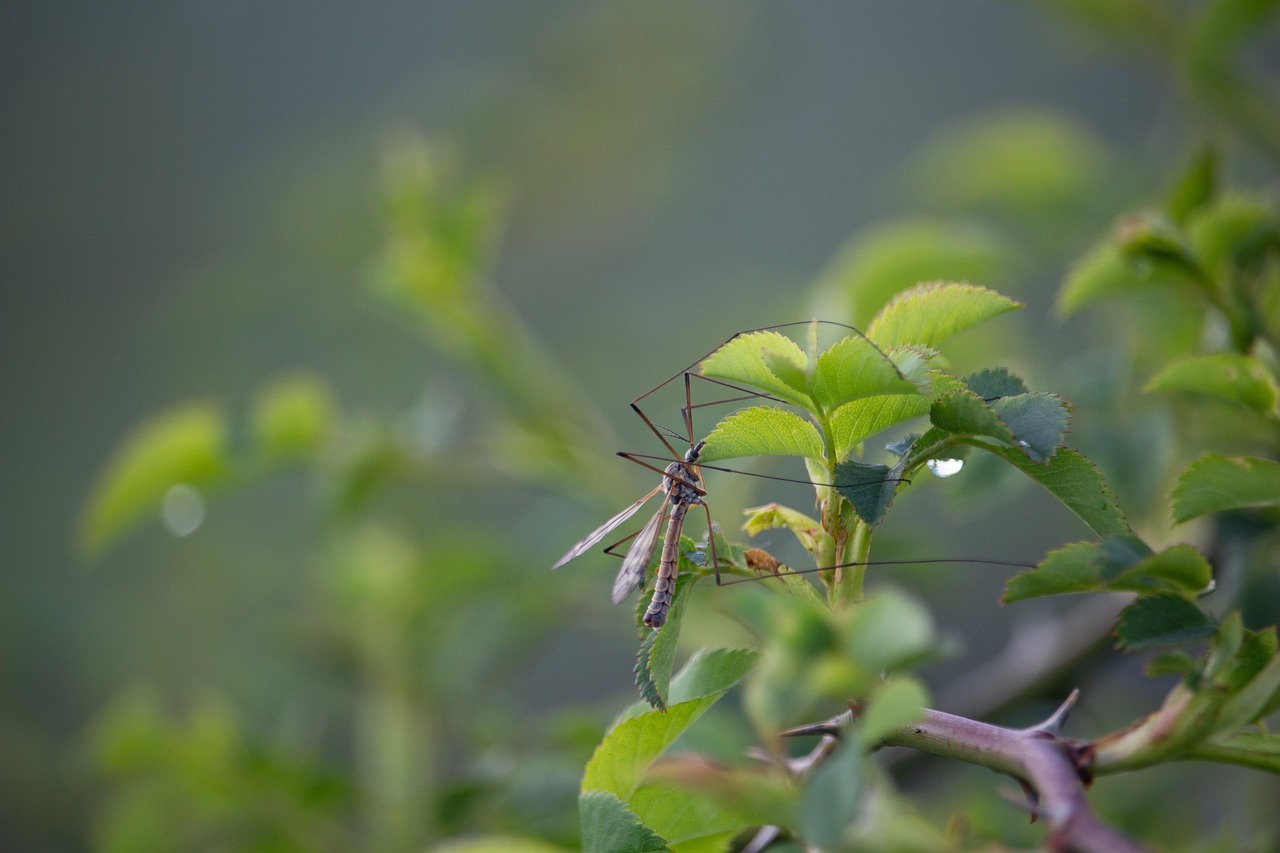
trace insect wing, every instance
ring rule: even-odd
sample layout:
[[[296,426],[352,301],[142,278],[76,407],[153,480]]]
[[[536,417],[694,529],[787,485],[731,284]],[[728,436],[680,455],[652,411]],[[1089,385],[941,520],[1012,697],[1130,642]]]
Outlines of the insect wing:
[[[561,567],[580,556],[598,543],[613,530],[631,517],[649,500],[662,489],[660,485],[626,508],[609,519],[586,537],[576,544],[552,566],[553,570]]]
[[[667,513],[667,503],[664,501],[660,509],[637,534],[615,580],[611,599],[613,604],[618,604],[640,583],[651,559],[656,544],[658,532]]]

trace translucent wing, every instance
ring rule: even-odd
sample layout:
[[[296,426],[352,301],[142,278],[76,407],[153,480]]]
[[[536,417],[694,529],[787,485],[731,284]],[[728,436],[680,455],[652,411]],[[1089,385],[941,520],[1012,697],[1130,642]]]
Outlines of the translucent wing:
[[[618,604],[640,583],[651,559],[662,523],[667,514],[668,503],[664,500],[659,510],[635,537],[615,580],[612,593],[612,604]]]
[[[641,498],[609,519],[590,534],[576,544],[552,566],[553,570],[563,566],[592,548],[613,530],[632,516],[649,500],[661,490],[661,484]]]

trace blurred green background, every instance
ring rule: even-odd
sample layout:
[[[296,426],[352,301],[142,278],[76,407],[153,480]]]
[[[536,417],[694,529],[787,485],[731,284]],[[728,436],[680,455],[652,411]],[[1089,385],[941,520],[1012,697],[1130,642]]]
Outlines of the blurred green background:
[[[1140,58],[1107,50],[1059,17],[1017,3],[473,2],[326,4],[228,2],[172,5],[25,4],[0,10],[1,387],[0,522],[0,849],[64,849],[113,838],[110,814],[125,811],[95,741],[96,722],[121,700],[163,752],[162,721],[227,751],[272,743],[306,767],[359,765],[363,747],[342,733],[363,715],[395,713],[361,693],[377,661],[436,647],[457,653],[452,668],[399,662],[424,682],[436,743],[427,785],[445,786],[436,817],[374,837],[373,848],[399,849],[475,826],[510,824],[560,837],[572,831],[575,769],[611,713],[630,699],[633,640],[625,615],[606,604],[612,564],[597,557],[552,576],[546,568],[572,541],[649,485],[611,450],[652,447],[626,402],[740,329],[829,314],[813,283],[873,259],[855,236],[904,215],[950,216],[969,227],[980,273],[1030,309],[1001,323],[1008,360],[1039,388],[1071,394],[1060,328],[1048,310],[1067,263],[1185,152],[1187,109]],[[112,452],[148,415],[196,398],[242,408],[275,378],[298,370],[325,376],[343,413],[418,425],[423,458],[378,501],[387,524],[334,542],[320,507],[331,499],[307,470],[289,469],[211,501],[203,525],[182,539],[149,521],[92,561],[75,544],[81,513]],[[415,147],[418,135],[438,145],[463,178],[494,189],[503,224],[484,276],[566,384],[601,415],[582,424],[592,466],[545,477],[489,457],[471,435],[504,416],[490,379],[370,287],[387,228],[385,156]],[[1029,560],[1084,531],[1047,501],[1007,502],[988,520],[944,512],[922,498],[915,520],[941,534],[933,554]],[[993,611],[1002,573],[975,569],[973,583],[938,618],[965,635],[968,667],[1003,641],[1010,617]],[[414,591],[343,588],[361,573],[326,572],[352,546],[375,574],[402,560]],[[510,792],[499,818],[475,805],[487,781],[524,774],[544,799]],[[716,511],[726,528],[757,487],[728,480]],[[1036,190],[1026,199],[990,198],[1021,159]],[[999,162],[957,154],[1001,135],[1026,142]],[[392,602],[410,602],[387,639],[369,638]],[[454,586],[477,602],[527,597],[491,610],[451,606]],[[994,210],[1016,227],[998,239],[973,220]],[[323,811],[325,772],[299,770]],[[1092,330],[1077,320],[1067,334],[1077,346]],[[337,827],[324,844],[355,846]],[[930,573],[906,573],[929,595]]]

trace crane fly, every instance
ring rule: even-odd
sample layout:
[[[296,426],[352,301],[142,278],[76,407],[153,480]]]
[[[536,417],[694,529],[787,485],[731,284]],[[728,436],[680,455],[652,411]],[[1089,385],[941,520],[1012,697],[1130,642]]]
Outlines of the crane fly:
[[[775,480],[813,485],[831,485],[697,464],[706,440],[694,441],[693,414],[696,409],[751,400],[763,400],[786,405],[786,400],[694,372],[702,362],[737,338],[753,333],[803,325],[831,325],[850,331],[875,346],[855,327],[829,321],[798,321],[738,332],[703,356],[631,401],[631,408],[670,453],[670,457],[625,451],[616,454],[661,475],[659,485],[613,516],[572,547],[551,567],[556,570],[590,550],[633,516],[658,493],[665,495],[658,510],[637,533],[627,536],[604,549],[607,554],[630,540],[629,548],[614,582],[611,599],[615,606],[643,582],[665,520],[667,524],[652,596],[643,618],[644,625],[656,630],[666,623],[678,572],[679,541],[689,509],[701,505],[707,521],[709,562],[718,586],[860,565],[915,563],[972,562],[1023,567],[1027,564],[977,559],[954,559],[893,560],[843,564],[815,569],[777,571],[780,564],[765,552],[759,552],[767,565],[772,560],[772,570],[754,577],[722,581],[702,468]],[[676,380],[683,378],[685,405],[680,409],[686,436],[670,435],[689,442],[688,450],[681,454],[669,441],[665,430],[654,423],[641,407],[641,402]],[[692,378],[735,391],[738,395],[706,402],[693,403]],[[881,352],[887,362],[894,364],[887,354]],[[653,463],[669,462],[663,468]]]
[[[616,605],[642,582],[652,556],[663,521],[668,521],[652,598],[643,618],[645,626],[656,629],[665,623],[674,590],[677,571],[679,540],[686,514],[692,506],[702,506],[707,515],[708,528],[711,528],[710,512],[704,499],[706,493],[696,461],[704,443],[700,441],[689,448],[682,460],[672,462],[664,469],[662,482],[647,494],[608,520],[569,550],[552,568],[559,568],[587,551],[640,510],[648,501],[662,491],[665,497],[656,513],[632,539],[632,543],[615,580],[612,593],[612,602]],[[710,543],[712,565],[718,568],[713,539]]]
[[[677,577],[679,540],[689,508],[701,505],[707,520],[709,561],[717,583],[721,584],[719,559],[716,553],[711,515],[706,499],[706,488],[697,461],[706,441],[694,441],[693,416],[695,409],[747,400],[763,399],[784,403],[775,397],[692,372],[698,365],[722,347],[739,337],[755,332],[829,321],[801,321],[738,332],[702,357],[631,401],[630,406],[671,455],[667,457],[621,451],[617,454],[662,475],[659,485],[635,502],[607,520],[566,552],[551,568],[557,569],[587,552],[634,515],[660,491],[665,497],[658,510],[638,532],[605,548],[608,554],[631,539],[631,544],[615,579],[611,598],[615,606],[642,582],[653,555],[663,522],[667,522],[652,598],[643,618],[644,624],[655,629],[665,624]],[[677,451],[664,433],[642,409],[641,402],[681,377],[684,383],[685,399],[681,414],[689,447],[683,454]],[[692,377],[737,391],[738,396],[695,405],[692,398]],[[844,324],[829,323],[861,335],[860,331]],[[662,469],[654,463],[669,460]]]

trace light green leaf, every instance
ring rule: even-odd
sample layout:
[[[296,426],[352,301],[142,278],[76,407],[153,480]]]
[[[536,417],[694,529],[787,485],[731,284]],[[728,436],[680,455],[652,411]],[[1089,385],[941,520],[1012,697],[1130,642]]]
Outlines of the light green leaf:
[[[1071,269],[1059,292],[1056,307],[1063,316],[1070,315],[1085,305],[1105,297],[1114,296],[1150,287],[1182,287],[1189,283],[1184,272],[1159,264],[1141,264],[1128,257],[1111,235],[1085,254]]]
[[[250,414],[258,450],[265,460],[273,462],[285,461],[308,456],[316,450],[331,428],[333,417],[332,396],[328,385],[317,376],[302,375],[287,378],[273,383],[256,400]]]
[[[917,664],[935,654],[938,646],[938,638],[929,611],[915,599],[894,589],[885,589],[866,599],[855,608],[845,611],[850,621],[846,631],[845,654],[870,673],[882,673]]]
[[[921,718],[929,700],[927,691],[919,681],[912,677],[898,675],[888,679],[874,690],[864,710],[857,720],[856,733],[858,741],[864,750],[872,749],[891,733]]]
[[[809,358],[792,339],[773,331],[758,331],[739,336],[722,346],[701,362],[699,369],[702,375],[736,383],[747,384],[794,404],[812,409],[812,402],[808,395],[804,384],[797,381],[796,377],[808,372]],[[786,376],[780,377],[775,370],[781,370]]]
[[[863,753],[853,742],[843,742],[805,780],[800,809],[800,828],[805,841],[821,848],[834,848],[858,813],[863,773]]]
[[[1261,413],[1275,413],[1280,392],[1275,378],[1257,358],[1233,353],[1217,353],[1212,355],[1190,356],[1171,363],[1148,383],[1143,391],[1179,391],[1211,395],[1246,406]]]
[[[733,413],[720,422],[706,438],[706,443],[700,455],[700,461],[708,463],[733,458],[766,455],[774,455],[808,457],[821,459],[823,455],[823,441],[817,429],[811,422],[788,410],[769,406],[759,406]]]
[[[1046,465],[1031,461],[1022,451],[1012,448],[983,446],[987,450],[998,455],[1042,485],[1097,534],[1105,537],[1129,532],[1129,527],[1113,496],[1094,464],[1078,452],[1068,448],[1059,449]]]
[[[950,282],[921,285],[904,292],[893,299],[877,314],[868,331],[868,337],[883,348],[914,345],[936,348],[951,337],[982,322],[1023,306],[994,291],[971,284]]]
[[[528,837],[501,835],[495,835],[448,842],[433,848],[436,853],[570,853],[569,849],[534,838]]]
[[[582,846],[584,853],[672,853],[664,839],[642,823],[626,806],[624,802],[614,794],[600,791],[585,791],[579,798],[579,806],[582,835]]]
[[[751,824],[737,811],[714,798],[662,781],[645,781],[630,798],[630,808],[644,823],[666,839],[676,853],[720,853],[733,836]]]
[[[720,697],[718,693],[689,701],[671,704],[666,712],[651,711],[623,720],[610,731],[596,749],[586,767],[581,788],[583,792],[598,791],[611,793],[624,800],[629,799],[645,770],[699,717]]]
[[[1188,221],[1187,228],[1189,240],[1205,269],[1221,273],[1232,267],[1248,268],[1275,242],[1278,225],[1276,215],[1270,203],[1263,198],[1231,193],[1222,197],[1214,204],[1199,211]]]
[[[879,395],[919,395],[920,389],[900,373],[888,356],[865,338],[850,336],[836,343],[819,356],[810,383],[811,396],[823,412],[831,412],[852,400]]]
[[[988,229],[943,220],[909,219],[880,226],[861,232],[840,250],[834,262],[821,276],[823,286],[834,290],[850,302],[855,323],[867,322],[894,294],[921,282],[950,278],[977,281],[994,281],[1008,266],[1014,252],[998,235]]]
[[[750,673],[759,662],[760,654],[757,650],[742,648],[721,648],[708,650],[704,648],[696,651],[672,682],[670,696],[672,702],[681,703],[709,696],[719,696],[737,684]]]
[[[807,552],[816,555],[821,541],[829,537],[816,520],[795,510],[776,503],[746,509],[747,520],[743,528],[751,537],[767,530],[783,528],[790,530]]]
[[[89,556],[96,556],[145,516],[159,512],[164,495],[175,485],[184,484],[198,489],[221,485],[231,477],[232,465],[227,452],[229,430],[227,412],[213,403],[203,402],[184,405],[161,414],[137,428],[117,451],[96,485],[82,519],[79,537],[82,548]]]
[[[1262,457],[1227,457],[1215,454],[1209,454],[1198,459],[1182,474],[1172,492],[1174,521],[1180,523],[1209,513],[1245,507],[1280,504],[1280,462]]]
[[[1217,629],[1212,620],[1192,602],[1183,597],[1175,595],[1156,595],[1141,597],[1122,611],[1116,631],[1119,646],[1130,651],[1137,651],[1155,647],[1185,644],[1212,637]]]
[[[1189,757],[1202,760],[1218,761],[1280,774],[1280,733],[1250,732],[1246,731],[1200,744],[1191,750]]]

